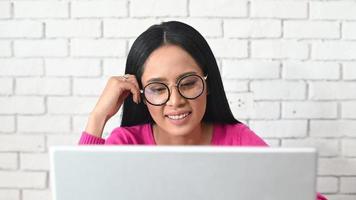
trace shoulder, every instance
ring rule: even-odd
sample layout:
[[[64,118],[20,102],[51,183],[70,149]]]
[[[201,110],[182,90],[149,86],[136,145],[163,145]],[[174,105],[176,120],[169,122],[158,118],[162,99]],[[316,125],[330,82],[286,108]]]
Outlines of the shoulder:
[[[138,125],[126,127],[118,127],[113,130],[110,135],[106,140],[105,144],[148,144],[151,142],[150,138],[151,140],[150,132],[151,134],[150,128],[150,124],[141,124],[143,125]]]
[[[221,141],[216,141],[222,145],[251,146],[267,146],[266,142],[256,134],[246,125],[242,123],[238,123],[234,124],[215,124],[214,126],[214,130],[216,135],[216,139]]]

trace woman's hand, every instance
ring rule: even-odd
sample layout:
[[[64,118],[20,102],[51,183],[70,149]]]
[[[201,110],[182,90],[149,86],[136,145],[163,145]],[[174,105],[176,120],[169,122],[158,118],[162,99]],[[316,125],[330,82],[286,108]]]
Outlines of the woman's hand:
[[[127,75],[121,76],[116,76],[110,77],[98,101],[90,115],[85,131],[88,133],[98,137],[102,137],[102,132],[107,121],[118,112],[125,99],[131,94],[133,95],[133,101],[138,104],[141,100],[139,86],[137,81],[134,75]]]

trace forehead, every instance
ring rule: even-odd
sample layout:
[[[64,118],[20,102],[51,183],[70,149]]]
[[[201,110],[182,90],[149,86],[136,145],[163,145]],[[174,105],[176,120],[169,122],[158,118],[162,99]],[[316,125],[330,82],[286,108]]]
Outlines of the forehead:
[[[184,50],[180,47],[175,45],[165,45],[152,52],[148,58],[145,63],[144,70],[142,77],[142,82],[145,83],[149,80],[155,78],[160,78],[170,80],[176,79],[179,75],[189,72],[194,72],[203,76],[203,72],[195,61],[189,54],[189,53]]]

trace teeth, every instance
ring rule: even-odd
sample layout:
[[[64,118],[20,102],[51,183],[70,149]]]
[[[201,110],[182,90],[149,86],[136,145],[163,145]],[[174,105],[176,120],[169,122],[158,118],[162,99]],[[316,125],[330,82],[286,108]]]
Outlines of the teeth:
[[[167,115],[167,117],[171,119],[176,120],[182,119],[189,115],[189,113],[183,113],[185,114],[175,115]]]

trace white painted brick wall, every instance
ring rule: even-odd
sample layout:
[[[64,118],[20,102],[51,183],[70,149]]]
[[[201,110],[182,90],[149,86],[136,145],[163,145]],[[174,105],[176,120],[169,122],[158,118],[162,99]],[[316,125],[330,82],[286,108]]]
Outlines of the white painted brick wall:
[[[110,1],[104,0],[106,1],[72,1],[71,4],[71,16],[74,18],[91,18],[110,17],[122,17],[127,16],[128,11],[127,10],[127,5],[126,1]]]
[[[224,30],[225,36],[229,37],[246,38],[276,38],[281,36],[281,24],[282,24],[280,20],[265,20],[261,19],[253,20],[249,20],[243,19],[239,20],[233,19],[235,20],[225,20],[224,23]],[[240,28],[238,29],[235,27],[243,27],[245,28]]]
[[[42,23],[38,21],[34,21],[26,20],[24,21],[0,21],[0,38],[37,38],[41,37],[43,32]]]
[[[304,19],[307,17],[308,13],[307,6],[307,2],[289,1],[273,1],[267,0],[269,1],[263,1],[253,0],[251,4],[251,17],[264,18],[273,18],[294,19]]]
[[[189,11],[190,12],[190,16],[197,17],[213,17],[211,16],[218,17],[243,17],[247,16],[248,11],[247,8],[247,1],[245,0],[236,1],[232,0],[222,0],[218,1],[210,0],[190,0]]]
[[[19,1],[2,0],[0,4],[0,200],[50,200],[48,148],[58,145],[77,145],[81,133],[85,127],[88,117],[109,77],[123,75],[129,49],[136,37],[151,25],[162,21],[177,20],[188,23],[201,32],[208,42],[216,56],[232,111],[239,120],[247,124],[272,147],[314,147],[319,150],[318,191],[324,193],[331,200],[356,200],[356,194],[356,61],[356,2],[349,0],[328,1],[312,0],[297,1],[293,0],[178,0],[102,0],[80,1],[75,0],[59,1],[33,0]],[[105,137],[120,124],[121,109],[116,116],[109,120],[104,129]]]
[[[126,47],[125,46],[125,41],[121,40],[107,39],[100,39],[96,40],[88,39],[72,39],[71,42],[71,55],[73,56],[86,57],[84,56],[92,57],[107,56],[111,57],[124,56]]]
[[[0,2],[0,19],[5,19],[10,18],[11,14],[11,6],[10,2]]]
[[[100,20],[87,20],[83,19],[85,20],[50,20],[46,21],[45,26],[46,24],[46,30],[45,34],[47,38],[58,37],[100,37],[101,35],[101,31],[100,27],[101,25]]]
[[[43,75],[43,62],[39,59],[0,59],[0,76],[38,76]]]
[[[311,62],[289,61],[285,61],[287,62],[283,62],[283,72],[282,74],[283,78],[288,79],[294,79],[299,80],[297,79],[316,80],[332,80],[339,79],[340,77],[340,68],[338,64],[339,63],[329,62],[331,63],[325,62]]]
[[[65,18],[69,16],[68,7],[68,2],[59,2],[37,1],[24,1],[20,2],[16,1],[18,2],[14,2],[14,17],[17,18]]]
[[[172,16],[176,17],[183,16],[187,16],[187,0],[176,1],[174,0],[147,0],[143,1],[139,0],[131,0],[130,3],[130,15],[134,17],[147,17],[156,16],[160,17],[167,16]]]
[[[318,38],[316,39],[325,38],[339,38],[340,36],[339,29],[339,23],[335,22],[321,21],[311,21],[307,22],[302,20],[295,21],[290,20],[292,21],[285,21],[284,24],[284,37],[289,38]]]
[[[51,192],[48,190],[24,190],[22,196],[23,196],[23,200],[47,200],[51,199]]]
[[[20,192],[19,190],[9,189],[0,189],[0,200],[19,200],[20,198]]]

